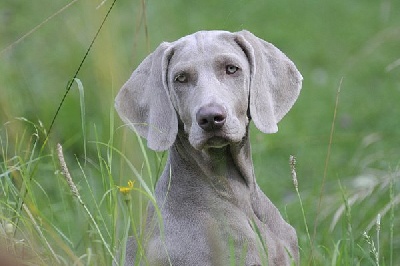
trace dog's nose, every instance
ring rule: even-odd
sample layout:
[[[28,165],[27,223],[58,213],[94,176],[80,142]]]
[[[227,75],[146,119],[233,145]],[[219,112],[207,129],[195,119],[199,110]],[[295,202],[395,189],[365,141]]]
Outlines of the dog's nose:
[[[203,130],[208,131],[217,130],[222,128],[222,127],[225,123],[227,115],[224,107],[220,105],[214,104],[210,104],[200,108],[196,114],[196,119],[198,124]]]

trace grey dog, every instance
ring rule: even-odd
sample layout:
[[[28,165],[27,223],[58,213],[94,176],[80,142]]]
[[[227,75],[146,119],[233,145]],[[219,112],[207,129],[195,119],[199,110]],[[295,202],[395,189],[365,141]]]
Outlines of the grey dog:
[[[138,66],[116,97],[116,109],[123,121],[145,138],[150,149],[160,151],[170,149],[165,168],[155,187],[156,206],[149,204],[145,230],[138,241],[133,236],[128,240],[126,252],[126,265],[217,265],[287,265],[300,263],[296,232],[282,217],[278,210],[257,185],[254,173],[248,131],[250,120],[262,133],[275,133],[278,129],[277,124],[291,108],[298,96],[301,88],[302,77],[294,64],[276,47],[246,31],[232,33],[224,31],[200,31],[171,43],[163,43]],[[161,215],[161,219],[157,216],[156,207]]]

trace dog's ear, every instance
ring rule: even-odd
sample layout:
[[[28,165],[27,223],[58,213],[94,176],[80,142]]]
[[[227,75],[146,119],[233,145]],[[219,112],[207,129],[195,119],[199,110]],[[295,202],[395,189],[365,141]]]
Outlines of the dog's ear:
[[[249,102],[250,108],[250,114],[257,128],[264,133],[274,133],[278,131],[277,124],[285,115],[289,111],[296,100],[300,92],[302,81],[302,77],[293,62],[284,55],[278,48],[247,31],[241,31],[236,33],[235,41],[238,43],[246,54],[250,63],[251,70],[250,93],[250,98]]]
[[[147,139],[147,145],[151,150],[160,151],[168,149],[174,142],[178,131],[178,123],[177,116],[170,99],[166,81],[166,77],[169,59],[172,53],[171,43],[162,43],[159,47],[142,62],[132,74],[128,81],[122,87],[115,100],[115,107],[122,120],[126,123],[141,136]]]

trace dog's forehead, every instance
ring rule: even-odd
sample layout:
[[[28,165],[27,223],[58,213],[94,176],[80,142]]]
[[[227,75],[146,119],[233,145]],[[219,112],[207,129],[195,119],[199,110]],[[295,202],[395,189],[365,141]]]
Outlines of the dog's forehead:
[[[196,47],[201,50],[201,49],[205,49],[210,46],[215,46],[223,44],[223,42],[227,42],[231,39],[233,39],[233,34],[229,32],[223,31],[200,31],[190,35],[184,36],[173,43],[177,46],[183,46],[188,47],[193,46],[191,47]]]
[[[236,43],[234,34],[226,31],[201,31],[190,35],[188,35],[172,43],[173,49],[174,50],[172,60],[173,61],[182,63],[190,61],[191,62],[201,60],[202,61],[206,61],[220,54],[231,54],[241,58],[247,60],[242,48]]]

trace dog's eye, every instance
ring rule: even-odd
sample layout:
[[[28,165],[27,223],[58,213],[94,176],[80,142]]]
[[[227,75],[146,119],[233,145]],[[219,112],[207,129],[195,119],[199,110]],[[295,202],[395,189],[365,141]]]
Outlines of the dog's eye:
[[[227,65],[226,68],[226,74],[231,75],[237,72],[239,68],[237,66],[231,65]]]
[[[186,83],[188,79],[186,74],[182,73],[177,75],[176,75],[174,79],[174,81],[181,83]]]

